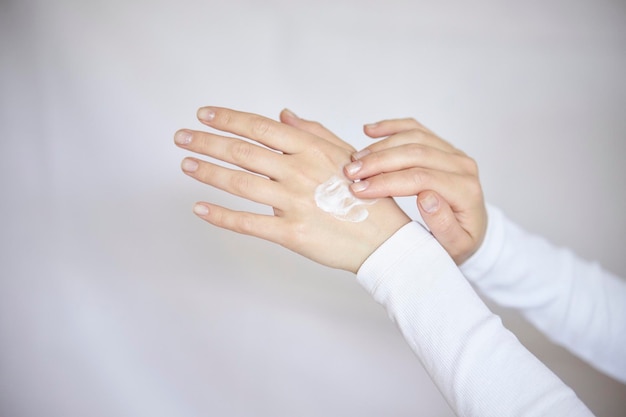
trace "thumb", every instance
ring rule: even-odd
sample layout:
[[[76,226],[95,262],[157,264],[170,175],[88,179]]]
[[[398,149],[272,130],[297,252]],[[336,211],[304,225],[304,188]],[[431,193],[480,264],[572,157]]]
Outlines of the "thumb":
[[[301,118],[288,109],[283,109],[280,114],[280,121],[285,124],[292,126],[305,131],[352,152],[355,151],[353,147],[344,141],[320,123],[316,121],[310,121]]]
[[[433,235],[459,266],[465,259],[465,255],[467,252],[467,247],[471,246],[472,240],[468,233],[462,228],[449,204],[443,198],[433,191],[423,191],[417,197],[417,204],[420,214]]]

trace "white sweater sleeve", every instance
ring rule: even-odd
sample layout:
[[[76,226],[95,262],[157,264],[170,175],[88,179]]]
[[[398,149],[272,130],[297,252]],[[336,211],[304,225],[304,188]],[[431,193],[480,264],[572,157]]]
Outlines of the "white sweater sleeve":
[[[600,268],[597,264],[584,261],[576,257],[568,250],[554,247],[542,238],[527,233],[511,222],[496,208],[488,207],[489,225],[485,241],[477,253],[462,265],[461,270],[477,289],[498,304],[520,310],[525,317],[552,340],[565,347],[603,372],[622,382],[626,382],[626,281]]]
[[[418,223],[409,223],[395,234],[367,259],[358,272],[357,279],[389,313],[437,386],[458,416],[588,416],[592,414],[577,397],[575,393],[521,345],[514,335],[504,328],[498,316],[494,315],[480,299],[452,260],[431,235]]]

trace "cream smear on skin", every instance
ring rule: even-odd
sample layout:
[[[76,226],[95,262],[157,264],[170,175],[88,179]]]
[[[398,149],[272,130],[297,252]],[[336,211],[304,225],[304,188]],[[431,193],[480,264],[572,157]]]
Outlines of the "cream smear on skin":
[[[366,200],[355,197],[350,190],[349,185],[353,182],[342,176],[334,175],[328,180],[317,187],[315,191],[315,201],[318,207],[324,211],[331,214],[336,218],[343,221],[358,222],[364,221],[368,217],[369,213],[366,206],[373,204],[378,200]]]

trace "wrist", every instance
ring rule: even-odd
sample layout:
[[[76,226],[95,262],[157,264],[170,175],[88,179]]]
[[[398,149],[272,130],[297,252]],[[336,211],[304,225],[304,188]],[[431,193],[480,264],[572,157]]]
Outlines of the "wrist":
[[[364,225],[360,233],[356,242],[354,261],[349,270],[356,274],[368,258],[373,254],[398,231],[411,222],[411,220],[397,205],[393,199],[389,198],[380,199],[380,200],[370,208],[370,218]]]

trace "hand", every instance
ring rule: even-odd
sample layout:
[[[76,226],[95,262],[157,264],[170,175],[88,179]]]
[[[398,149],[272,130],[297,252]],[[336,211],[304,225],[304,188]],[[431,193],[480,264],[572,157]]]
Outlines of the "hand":
[[[180,130],[175,135],[175,142],[181,147],[237,166],[245,170],[235,170],[194,158],[186,158],[182,163],[183,171],[197,180],[238,196],[273,207],[274,215],[263,215],[255,213],[234,211],[208,202],[196,203],[193,211],[203,219],[216,226],[268,240],[279,244],[324,265],[356,272],[368,256],[396,231],[410,220],[391,198],[383,198],[368,207],[369,217],[360,223],[339,220],[317,207],[314,197],[316,187],[335,175],[341,175],[342,167],[349,162],[354,149],[338,138],[322,138],[316,135],[261,116],[217,107],[203,107],[198,112],[198,117],[202,123],[217,130],[250,139],[258,144],[233,137],[198,131]]]
[[[417,196],[417,205],[422,217],[435,237],[459,265],[469,258],[480,246],[486,233],[487,215],[476,162],[413,119],[386,120],[365,127],[364,132],[372,138],[388,137],[369,146],[353,155],[353,162],[344,168],[345,175],[352,180],[361,180],[350,185],[354,194],[361,198],[376,198],[390,196]]]
[[[353,162],[344,168],[345,175],[351,179],[360,181],[352,185],[353,192],[359,197],[370,198],[413,195],[417,195],[417,205],[422,217],[435,237],[459,266],[481,246],[486,231],[487,216],[476,164],[473,160],[413,119],[402,119],[385,121],[364,127],[365,133],[372,138],[390,136],[353,155]],[[280,119],[285,123],[329,139],[338,138],[321,124],[299,118],[293,114],[284,112]]]

